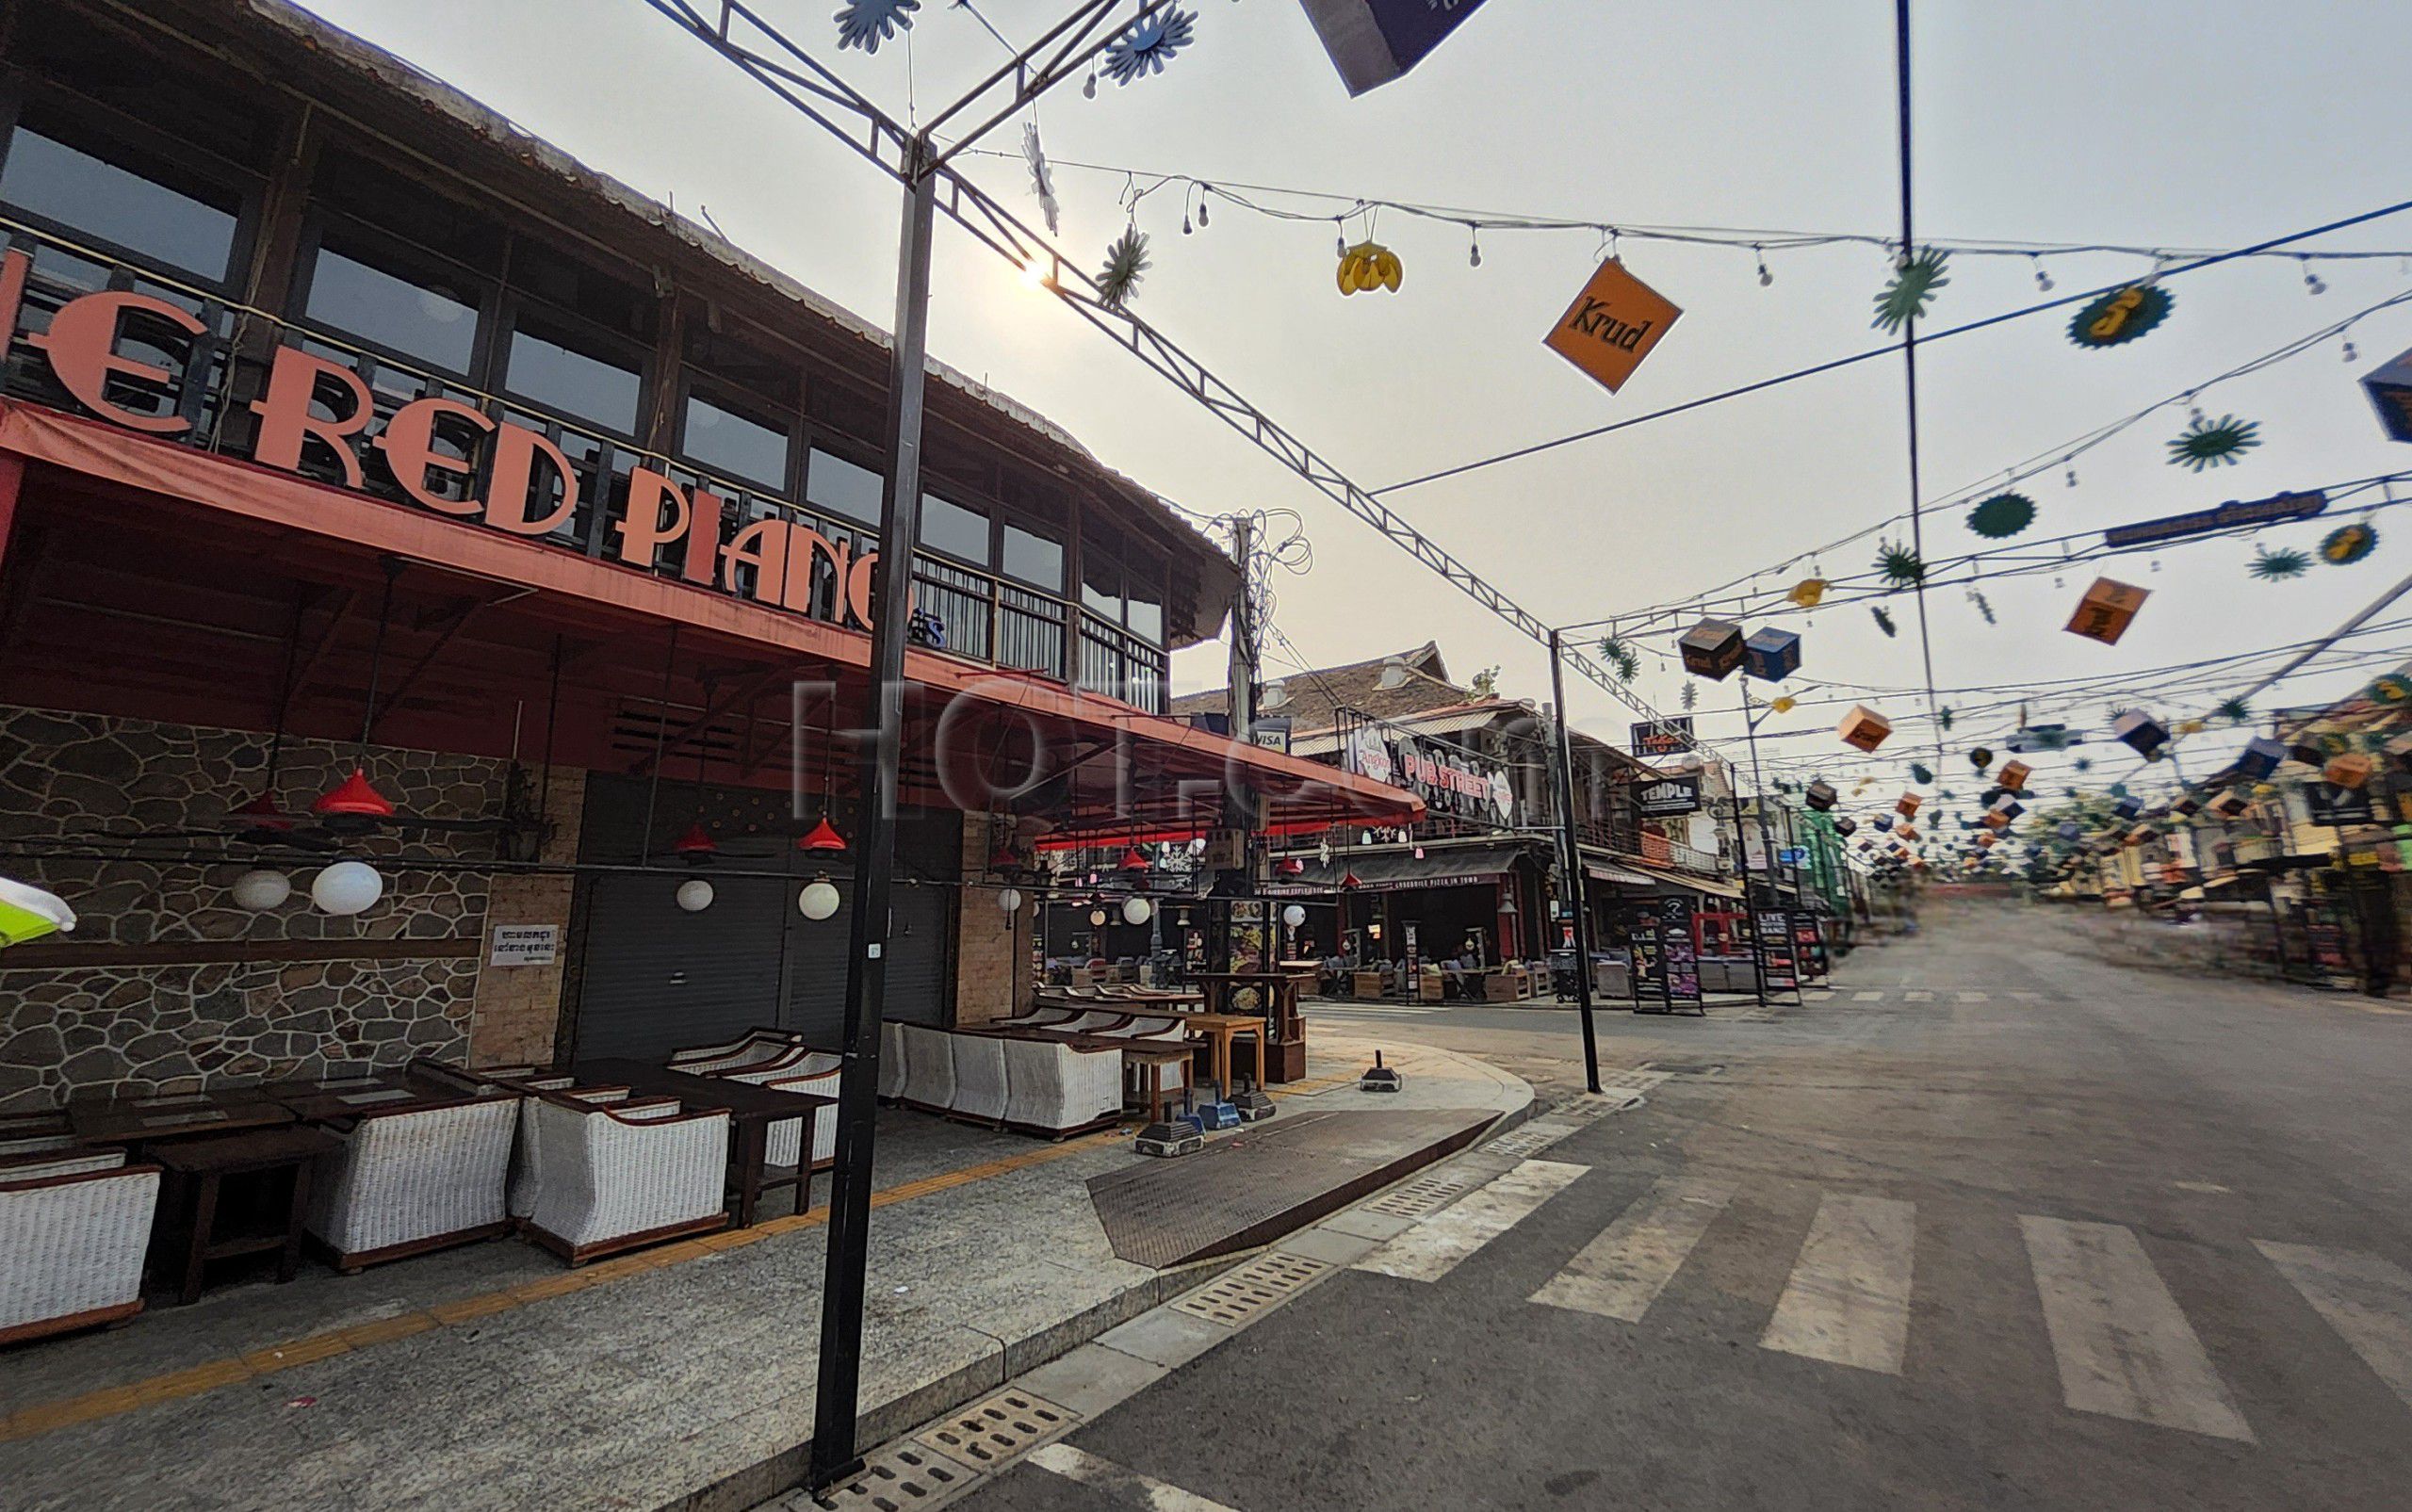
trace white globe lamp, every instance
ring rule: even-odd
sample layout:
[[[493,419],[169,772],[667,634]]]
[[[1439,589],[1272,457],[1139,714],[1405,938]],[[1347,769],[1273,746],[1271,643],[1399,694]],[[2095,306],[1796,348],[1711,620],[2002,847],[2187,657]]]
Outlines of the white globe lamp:
[[[700,912],[709,907],[715,899],[715,891],[710,882],[701,879],[692,879],[680,884],[675,895],[678,908],[691,913]]]
[[[236,878],[230,889],[232,900],[239,907],[252,912],[267,912],[282,906],[290,897],[293,890],[290,879],[284,872],[270,869],[255,869],[246,871]]]
[[[1001,911],[1009,918],[1018,914],[1022,903],[1022,896],[1019,889],[1008,887],[1001,890],[996,897]]]
[[[357,860],[343,860],[323,868],[314,879],[310,889],[313,902],[322,912],[338,917],[356,916],[378,902],[384,889],[384,879],[372,866]]]
[[[804,888],[799,899],[799,908],[804,917],[814,921],[824,921],[836,913],[840,903],[840,896],[837,888],[824,876],[817,879]]]
[[[1283,922],[1294,930],[1302,925],[1306,919],[1306,911],[1302,905],[1293,903],[1285,907],[1282,913]]]
[[[1149,922],[1153,914],[1153,905],[1149,900],[1140,897],[1133,897],[1125,900],[1121,906],[1121,915],[1127,924],[1139,925]]]

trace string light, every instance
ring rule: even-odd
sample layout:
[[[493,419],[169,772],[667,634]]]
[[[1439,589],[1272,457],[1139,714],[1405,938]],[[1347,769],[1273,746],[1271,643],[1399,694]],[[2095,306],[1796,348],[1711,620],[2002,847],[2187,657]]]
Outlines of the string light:
[[[1479,242],[1479,229],[1470,226],[1470,251],[1469,259],[1470,267],[1479,268],[1483,262],[1483,256]]]
[[[1763,245],[1754,245],[1753,250],[1757,257],[1757,271],[1759,284],[1763,287],[1770,286],[1774,281],[1772,273],[1768,265]]]
[[[2071,463],[2064,463],[2065,470],[2064,486],[2072,490],[2078,485],[2078,480],[2077,471]]]
[[[2309,294],[2315,296],[2325,294],[2328,286],[2313,268],[2308,257],[2299,257],[2304,272],[2304,282]]]
[[[2054,289],[2055,284],[2045,268],[2040,255],[2032,257],[2035,285],[2040,291],[2049,292]]]

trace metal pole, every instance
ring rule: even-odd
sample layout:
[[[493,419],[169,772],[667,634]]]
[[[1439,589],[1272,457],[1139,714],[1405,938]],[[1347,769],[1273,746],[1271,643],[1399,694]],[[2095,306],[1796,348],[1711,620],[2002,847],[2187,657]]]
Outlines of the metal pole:
[[[1768,871],[1771,897],[1774,889],[1774,854],[1766,817],[1766,793],[1755,740],[1756,720],[1752,717],[1747,673],[1741,688],[1747,743],[1752,762],[1756,800],[1756,818]],[[1759,938],[1759,916],[1752,902],[1747,877],[1744,884],[1744,908],[1751,926],[1751,935],[1759,957],[1751,964],[1757,1005],[1768,1006],[1764,969],[1767,951]],[[1793,967],[1798,1000],[1799,966],[1797,958]],[[1791,954],[1791,941],[1785,941],[1785,951]],[[1736,826],[1739,831],[1739,813],[1737,798]],[[1747,867],[1747,845],[1744,859]]]
[[[1561,853],[1566,880],[1566,891],[1573,916],[1578,1005],[1588,1089],[1594,1094],[1601,1091],[1591,984],[1591,943],[1573,795],[1571,723],[1565,701],[1561,632],[1552,628],[1548,641],[1556,717],[1556,785],[1561,822]]]
[[[925,170],[929,144],[917,138],[912,147],[901,239],[889,401],[890,435],[878,563],[875,570],[866,725],[874,736],[861,767],[843,1038],[844,1070],[839,1089],[808,1488],[818,1492],[860,1469],[856,1434],[877,1073],[886,972],[911,573],[921,504],[920,473],[936,178]]]

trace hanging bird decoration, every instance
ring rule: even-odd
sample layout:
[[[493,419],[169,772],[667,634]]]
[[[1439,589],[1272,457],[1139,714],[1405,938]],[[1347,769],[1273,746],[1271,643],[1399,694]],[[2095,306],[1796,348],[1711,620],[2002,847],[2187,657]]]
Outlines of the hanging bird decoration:
[[[2241,420],[2232,415],[2224,415],[2214,422],[2196,412],[2184,431],[2168,443],[2169,463],[2199,473],[2211,467],[2240,464],[2242,453],[2259,446],[2258,422]]]
[[[1060,235],[1060,203],[1054,190],[1051,165],[1045,154],[1035,121],[1025,122],[1022,142],[1023,154],[1032,179],[1032,192],[1039,203],[1050,236]]]
[[[1105,49],[1102,72],[1118,85],[1125,86],[1138,78],[1162,73],[1172,57],[1193,41],[1196,15],[1172,6],[1138,21]]]
[[[1898,636],[1898,626],[1882,605],[1871,606],[1871,612],[1876,624],[1887,638],[1892,638]]]
[[[2160,324],[2174,309],[2174,297],[2157,284],[2133,285],[2106,294],[2078,310],[2072,319],[2067,333],[2072,343],[2082,348],[2102,349],[2116,346],[2140,338]]]
[[[1638,675],[1640,660],[1638,651],[1628,642],[1618,637],[1606,637],[1600,642],[1597,648],[1602,658],[1614,669],[1621,680],[1630,682]]]
[[[2015,492],[2005,492],[1987,498],[1976,506],[1968,517],[1967,526],[1972,532],[1988,539],[2002,539],[2016,535],[2032,524],[2037,509],[2030,497]]]
[[[2253,716],[2246,699],[2240,696],[2232,696],[2222,701],[2215,708],[2215,714],[2232,725],[2242,724]]]
[[[1911,546],[1885,542],[1880,542],[1880,553],[1874,564],[1883,578],[1889,592],[1915,587],[1922,582],[1927,568],[1918,555]]]
[[[1396,253],[1370,240],[1343,250],[1337,276],[1338,287],[1344,296],[1381,289],[1396,293],[1403,280],[1403,267]]]
[[[1806,610],[1816,608],[1822,599],[1828,587],[1827,581],[1820,577],[1811,577],[1797,583],[1787,593],[1787,599],[1797,607]]]
[[[1134,294],[1146,270],[1150,267],[1146,235],[1132,227],[1109,248],[1106,263],[1098,279],[1100,301],[1109,309],[1121,310]]]
[[[1910,321],[1923,317],[1935,293],[1949,282],[1946,272],[1948,252],[1930,248],[1912,255],[1904,254],[1897,260],[1893,278],[1875,299],[1874,328],[1889,332],[1898,331]]]
[[[921,0],[849,0],[834,16],[839,29],[839,47],[858,49],[875,55],[881,43],[912,27],[914,12],[920,8]]]
[[[2364,522],[2355,522],[2339,527],[2326,535],[2319,545],[2319,553],[2322,560],[2333,565],[2350,565],[2365,560],[2377,545],[2378,538],[2375,528]]]
[[[2292,579],[2303,576],[2310,564],[2308,555],[2299,549],[2286,548],[2273,552],[2263,546],[2257,545],[2255,557],[2248,568],[2252,576],[2265,581],[2277,581]]]

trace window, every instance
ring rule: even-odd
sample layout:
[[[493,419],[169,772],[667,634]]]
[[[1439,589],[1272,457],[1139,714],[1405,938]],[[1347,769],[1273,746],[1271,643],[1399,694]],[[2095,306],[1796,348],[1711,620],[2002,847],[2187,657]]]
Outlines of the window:
[[[750,419],[699,396],[691,396],[686,410],[683,443],[686,455],[700,465],[774,488],[785,487],[790,437],[783,431]]]
[[[877,526],[881,516],[884,479],[877,473],[816,448],[809,453],[806,501],[816,509],[848,519]]]
[[[1084,536],[1082,592],[1082,604],[1092,613],[1118,625],[1122,621],[1121,569],[1096,541]]]
[[[974,563],[986,565],[990,561],[988,521],[986,515],[935,496],[924,494],[920,529],[920,545]]]
[[[164,182],[167,174],[126,168],[22,126],[8,139],[5,167],[0,167],[0,200],[77,231],[87,233],[216,283],[226,278],[236,238],[240,196],[226,189]]]
[[[587,420],[624,434],[636,431],[642,380],[635,368],[589,354],[523,327],[513,334],[506,378],[509,392],[569,417]]]
[[[1133,634],[1152,644],[1164,644],[1164,610],[1161,593],[1151,587],[1144,586],[1133,580],[1127,603],[1126,623]]]
[[[401,263],[337,234],[323,240],[312,268],[306,316],[365,340],[455,374],[468,373],[476,341],[478,291],[465,280],[425,274],[415,277],[400,271]],[[350,247],[356,256],[335,250],[337,244]]]
[[[1002,567],[1007,576],[1054,593],[1063,592],[1065,568],[1064,548],[1060,542],[1007,522],[1002,528]]]

